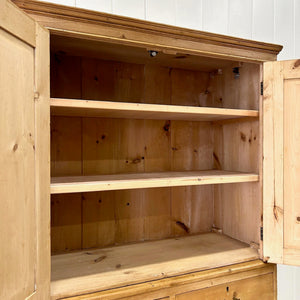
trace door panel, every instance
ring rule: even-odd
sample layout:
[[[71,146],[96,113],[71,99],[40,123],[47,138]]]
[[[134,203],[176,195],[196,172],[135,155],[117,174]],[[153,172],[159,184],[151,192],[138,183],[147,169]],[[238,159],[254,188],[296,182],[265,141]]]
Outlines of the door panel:
[[[264,85],[263,108],[263,200],[263,225],[264,231],[263,252],[264,258],[270,262],[277,263],[300,265],[300,147],[300,110],[299,106],[300,96],[300,60],[290,60],[292,61],[270,62],[264,64]]]
[[[47,182],[47,173],[38,172],[37,167],[40,156],[39,140],[37,144],[37,117],[36,113],[39,108],[35,100],[35,87],[45,71],[37,73],[37,63],[40,59],[36,45],[40,38],[36,30],[41,30],[32,19],[28,17],[10,2],[5,0],[0,0],[0,167],[0,276],[0,299],[27,299],[31,298],[48,299],[49,293],[50,275],[43,275],[44,295],[40,287],[41,279],[41,253],[43,257],[43,268],[47,271],[50,254],[46,257],[45,252],[49,235],[39,236],[41,230],[47,231],[45,215],[42,227],[38,218],[41,213],[41,208],[48,201],[49,207],[49,195],[45,197],[47,190],[42,192],[38,190],[37,185],[41,176]],[[42,57],[46,62],[49,49]],[[49,96],[44,88],[45,98],[49,101]]]
[[[35,291],[35,268],[37,251],[36,246],[36,229],[35,216],[36,212],[35,197],[34,151],[33,147],[34,143],[34,93],[33,89],[34,83],[34,49],[11,35],[0,29],[0,54],[1,62],[0,83],[1,99],[0,122],[0,133],[1,137],[0,148],[0,156],[1,204],[0,214],[1,260],[1,268],[5,272],[1,272],[0,289],[1,299],[21,299],[26,297]],[[15,289],[16,286],[24,287],[24,289]]]
[[[284,105],[284,248],[289,248],[300,249],[300,105],[299,107],[300,99],[300,79],[288,79],[284,81]]]

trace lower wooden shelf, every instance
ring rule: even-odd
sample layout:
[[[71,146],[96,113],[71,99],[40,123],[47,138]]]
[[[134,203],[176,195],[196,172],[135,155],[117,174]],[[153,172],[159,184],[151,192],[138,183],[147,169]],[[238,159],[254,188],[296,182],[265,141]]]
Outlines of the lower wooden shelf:
[[[51,177],[51,194],[85,192],[114,190],[131,189],[146,188],[165,187],[180,186],[199,185],[212,184],[233,183],[258,181],[260,177],[256,174],[250,173],[235,172],[215,170],[207,170],[203,171],[168,172],[150,173],[120,174],[108,175],[86,176],[60,177]]]
[[[100,249],[88,250],[66,254],[61,254],[52,256],[51,295],[53,299],[57,299],[70,296],[94,292],[122,286],[184,274],[254,260],[259,258],[257,250],[251,248],[246,244],[223,235],[212,233],[207,233],[198,235],[133,244]]]

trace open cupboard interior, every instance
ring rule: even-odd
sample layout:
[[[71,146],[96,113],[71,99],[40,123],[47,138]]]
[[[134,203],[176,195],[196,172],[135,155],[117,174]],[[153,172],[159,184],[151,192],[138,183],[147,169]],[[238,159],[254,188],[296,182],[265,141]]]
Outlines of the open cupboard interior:
[[[13,0],[18,7],[8,0],[0,1],[0,59],[3,66],[0,83],[1,104],[5,109],[0,110],[1,129],[0,168],[1,193],[0,225],[1,249],[0,299],[32,299],[173,299],[212,298],[257,299],[276,299],[276,263],[300,265],[300,190],[298,182],[300,167],[299,153],[300,109],[300,60],[275,62],[281,46],[176,27],[32,0]]]
[[[52,293],[60,295],[69,295],[73,285],[81,292],[103,289],[212,268],[259,258],[262,201],[261,196],[261,152],[260,99],[261,65],[256,63],[232,61],[200,56],[159,52],[152,58],[148,49],[52,35],[50,40],[51,56],[50,70],[51,116],[51,216]]]

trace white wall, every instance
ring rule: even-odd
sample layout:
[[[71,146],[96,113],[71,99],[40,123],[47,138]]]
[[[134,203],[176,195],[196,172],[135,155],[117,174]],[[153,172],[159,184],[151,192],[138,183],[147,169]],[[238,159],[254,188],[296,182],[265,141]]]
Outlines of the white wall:
[[[300,57],[300,17],[296,18],[300,13],[300,0],[47,0],[50,2],[100,11],[174,25],[207,31],[251,39],[274,43],[282,44],[284,49],[278,58],[279,60]]]
[[[280,44],[284,46],[283,51],[278,55],[278,60],[300,58],[300,0],[47,0],[50,2],[84,8],[163,23],[234,36],[267,42]],[[278,300],[300,300],[300,268],[283,266],[278,266]]]

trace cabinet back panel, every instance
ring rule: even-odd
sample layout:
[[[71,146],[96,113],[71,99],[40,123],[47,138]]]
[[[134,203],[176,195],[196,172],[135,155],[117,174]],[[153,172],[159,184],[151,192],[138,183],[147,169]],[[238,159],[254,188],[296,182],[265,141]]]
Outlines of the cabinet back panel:
[[[260,65],[248,63],[232,63],[225,67],[208,72],[175,68],[150,63],[140,64],[103,60],[93,58],[69,56],[59,51],[51,54],[51,97],[58,98],[67,98],[126,102],[182,105],[250,109],[258,109],[259,104],[260,74]],[[239,77],[235,76],[233,69],[238,66],[239,70]]]
[[[51,202],[51,233],[52,253],[57,253],[72,250],[97,247],[102,247],[140,241],[153,240],[198,233],[209,232],[212,226],[213,218],[213,186],[199,186],[197,187],[186,187],[132,190],[60,195],[52,195]]]
[[[138,172],[146,172],[213,169],[213,137],[211,124],[206,122],[187,122],[177,121],[92,118],[60,117],[51,118],[52,131],[51,142],[51,152],[52,176],[106,174]],[[52,251],[56,252],[76,249],[107,246],[117,244],[170,237],[192,233],[208,232],[211,228],[213,217],[213,186],[208,186],[146,189],[76,194],[52,196]]]
[[[216,123],[175,121],[65,117],[51,117],[51,158],[52,176],[109,174],[145,172],[218,169],[241,171],[258,172],[258,121]],[[210,231],[213,224],[223,229],[224,233],[246,242],[254,241],[258,242],[258,229],[260,222],[252,221],[260,217],[260,206],[259,187],[257,183],[231,184],[231,185],[166,188],[90,193],[52,196],[52,252],[76,249],[105,246]],[[143,64],[100,60],[95,58],[68,56],[64,53],[58,52],[52,54],[51,67],[51,97],[165,104],[252,109],[258,109],[259,65],[246,63],[240,64],[228,64],[220,71],[209,72],[179,69],[149,63]],[[239,65],[240,78],[235,78],[232,68]],[[253,216],[249,214],[250,208],[257,213]]]
[[[222,74],[212,74],[213,77],[210,81],[208,92],[210,93],[211,100],[210,101],[214,107],[218,107],[231,108],[257,110],[259,109],[260,81],[260,64],[242,63],[239,64],[232,64],[230,67],[222,68]],[[238,76],[233,72],[236,67],[238,68],[239,76]]]

